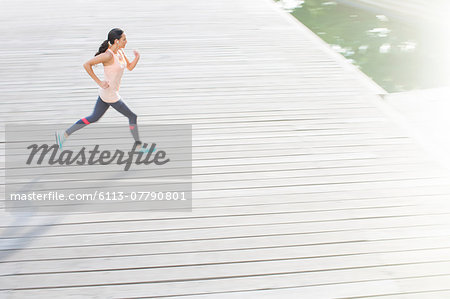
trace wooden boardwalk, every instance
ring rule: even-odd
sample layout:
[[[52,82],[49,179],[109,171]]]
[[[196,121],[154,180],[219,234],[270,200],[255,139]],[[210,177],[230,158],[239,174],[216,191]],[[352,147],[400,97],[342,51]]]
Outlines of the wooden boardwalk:
[[[41,123],[58,121],[71,122],[90,113],[96,98],[96,87],[80,66],[93,55],[110,28],[121,27],[127,32],[129,56],[135,47],[141,51],[142,60],[135,71],[125,74],[121,90],[124,99],[138,114],[140,123],[156,124],[189,123],[193,124],[193,212],[153,212],[94,213],[51,216],[22,215],[0,212],[0,298],[361,298],[365,297],[400,298],[450,298],[450,179],[436,158],[426,153],[414,138],[414,132],[376,95],[384,92],[331,50],[311,32],[268,0],[213,0],[47,1],[19,1],[2,2],[2,38],[0,82],[3,97],[0,110],[2,125],[11,122]],[[109,110],[102,123],[123,121],[123,116]]]

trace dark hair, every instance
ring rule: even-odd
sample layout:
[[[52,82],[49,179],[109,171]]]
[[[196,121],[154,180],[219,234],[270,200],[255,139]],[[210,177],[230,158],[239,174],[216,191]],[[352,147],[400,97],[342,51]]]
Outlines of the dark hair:
[[[100,54],[105,52],[108,48],[109,47],[109,43],[112,45],[116,39],[120,39],[124,31],[118,28],[113,28],[108,34],[108,38],[101,44],[98,51],[95,55],[96,56]]]

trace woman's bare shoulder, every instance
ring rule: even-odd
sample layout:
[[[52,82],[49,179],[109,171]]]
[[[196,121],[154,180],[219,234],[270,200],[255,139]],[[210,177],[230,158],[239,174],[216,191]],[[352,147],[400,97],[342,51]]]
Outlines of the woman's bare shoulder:
[[[104,56],[102,57],[102,61],[101,62],[105,65],[109,65],[113,63],[113,54],[109,51],[108,50],[106,51],[105,52],[100,54],[99,57],[100,55]]]

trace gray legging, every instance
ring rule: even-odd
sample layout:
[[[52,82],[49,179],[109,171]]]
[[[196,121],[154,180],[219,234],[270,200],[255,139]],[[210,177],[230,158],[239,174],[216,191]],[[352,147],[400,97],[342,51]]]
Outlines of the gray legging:
[[[129,119],[129,124],[130,130],[135,141],[140,144],[139,136],[137,126],[137,115],[130,110],[124,102],[120,99],[119,101],[112,103],[107,103],[102,100],[99,96],[95,105],[93,113],[89,116],[86,117],[79,120],[66,131],[67,134],[70,135],[76,131],[91,123],[98,121],[108,109],[110,105],[116,110],[125,116]]]

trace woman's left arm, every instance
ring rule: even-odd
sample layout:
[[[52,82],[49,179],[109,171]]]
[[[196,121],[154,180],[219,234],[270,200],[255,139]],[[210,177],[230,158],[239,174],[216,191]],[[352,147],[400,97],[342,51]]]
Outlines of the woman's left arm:
[[[140,58],[140,55],[138,51],[134,50],[135,58],[132,62],[129,61],[125,54],[123,50],[121,50],[122,52],[123,57],[124,57],[127,64],[127,69],[130,71],[132,71],[135,67]]]

